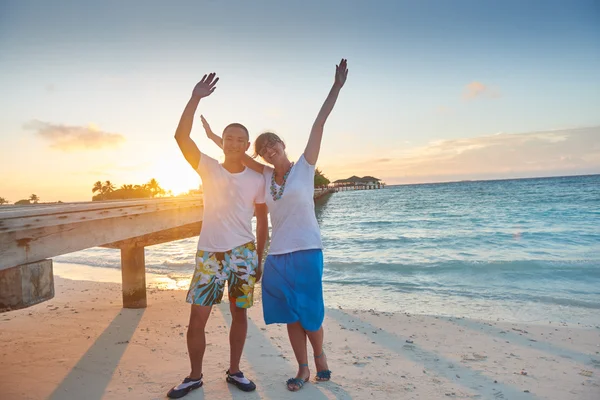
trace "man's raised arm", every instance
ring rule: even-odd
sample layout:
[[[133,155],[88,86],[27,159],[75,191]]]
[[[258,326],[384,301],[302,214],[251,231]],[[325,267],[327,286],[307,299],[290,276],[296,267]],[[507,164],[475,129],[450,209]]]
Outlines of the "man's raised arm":
[[[194,169],[198,168],[201,155],[200,151],[195,143],[190,137],[194,116],[199,103],[202,98],[208,96],[213,93],[216,88],[215,86],[219,79],[214,72],[204,76],[200,82],[193,89],[192,95],[185,108],[181,117],[175,134],[175,138],[184,156],[188,162]]]

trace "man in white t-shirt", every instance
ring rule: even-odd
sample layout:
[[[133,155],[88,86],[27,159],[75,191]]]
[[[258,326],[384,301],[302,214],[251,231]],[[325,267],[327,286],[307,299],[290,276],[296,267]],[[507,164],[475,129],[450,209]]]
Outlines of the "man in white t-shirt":
[[[187,302],[192,304],[187,336],[188,351],[191,364],[191,372],[180,384],[172,388],[167,395],[171,398],[179,398],[202,386],[202,364],[206,345],[205,328],[213,305],[221,302],[227,280],[232,320],[230,332],[230,365],[226,380],[244,391],[253,391],[257,387],[238,369],[247,333],[247,320],[246,309],[252,306],[254,285],[261,277],[261,259],[268,233],[267,210],[264,197],[265,185],[262,175],[245,167],[242,160],[250,145],[248,131],[243,125],[236,123],[228,125],[223,132],[223,150],[226,160],[221,164],[200,151],[190,136],[195,112],[201,99],[212,93],[219,78],[213,73],[207,75],[196,85],[180,120],[175,136],[183,155],[202,178],[204,203],[202,229],[199,237],[195,271],[187,296]],[[257,218],[257,243],[255,244],[251,223],[254,213]]]

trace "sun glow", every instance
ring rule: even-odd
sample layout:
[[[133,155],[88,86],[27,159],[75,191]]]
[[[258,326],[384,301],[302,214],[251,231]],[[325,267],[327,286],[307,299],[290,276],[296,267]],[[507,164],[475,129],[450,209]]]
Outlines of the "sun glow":
[[[180,159],[175,160],[171,159],[165,159],[156,163],[150,173],[152,177],[156,179],[161,187],[166,191],[171,190],[172,194],[175,195],[186,193],[190,190],[194,190],[199,188],[201,182],[199,177],[187,163],[182,163]]]

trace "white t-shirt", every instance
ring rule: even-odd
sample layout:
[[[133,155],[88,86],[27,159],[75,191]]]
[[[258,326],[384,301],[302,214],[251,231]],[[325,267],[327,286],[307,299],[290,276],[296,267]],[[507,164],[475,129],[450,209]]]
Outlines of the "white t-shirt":
[[[271,255],[284,254],[296,251],[322,248],[322,244],[320,232],[314,209],[314,180],[315,166],[308,163],[302,155],[292,168],[287,179],[282,197],[274,202],[271,192],[271,178],[274,172],[273,168],[265,166],[263,173],[265,182],[265,198],[270,214],[272,226],[272,236],[269,251]],[[278,192],[280,187],[276,184],[275,188]]]
[[[216,160],[202,153],[197,170],[202,180],[204,203],[202,227],[198,243],[198,249],[213,252],[224,252],[251,241],[255,240],[252,230],[251,220],[254,214],[254,205],[264,203],[265,186],[263,177],[258,173],[248,168],[239,173],[230,173]]]

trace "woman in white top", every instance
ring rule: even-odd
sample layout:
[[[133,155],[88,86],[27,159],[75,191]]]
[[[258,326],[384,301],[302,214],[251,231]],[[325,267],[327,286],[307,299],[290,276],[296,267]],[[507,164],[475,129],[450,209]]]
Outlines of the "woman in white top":
[[[320,149],[324,125],[333,108],[347,77],[347,60],[343,59],[336,67],[334,83],[313,125],[305,151],[296,162],[290,161],[285,151],[285,144],[276,134],[268,132],[260,135],[255,142],[255,156],[260,155],[269,165],[264,165],[247,156],[244,161],[247,166],[264,175],[266,186],[266,202],[271,216],[272,228],[272,237],[268,256],[265,262],[262,287],[265,323],[286,323],[291,344],[299,365],[297,376],[286,381],[290,391],[298,391],[310,377],[307,350],[307,337],[313,347],[317,381],[329,380],[331,375],[323,349],[323,332],[324,306],[322,290],[323,259],[321,236],[314,209],[314,172]],[[213,133],[203,116],[203,124],[209,138],[222,146],[221,138]]]

